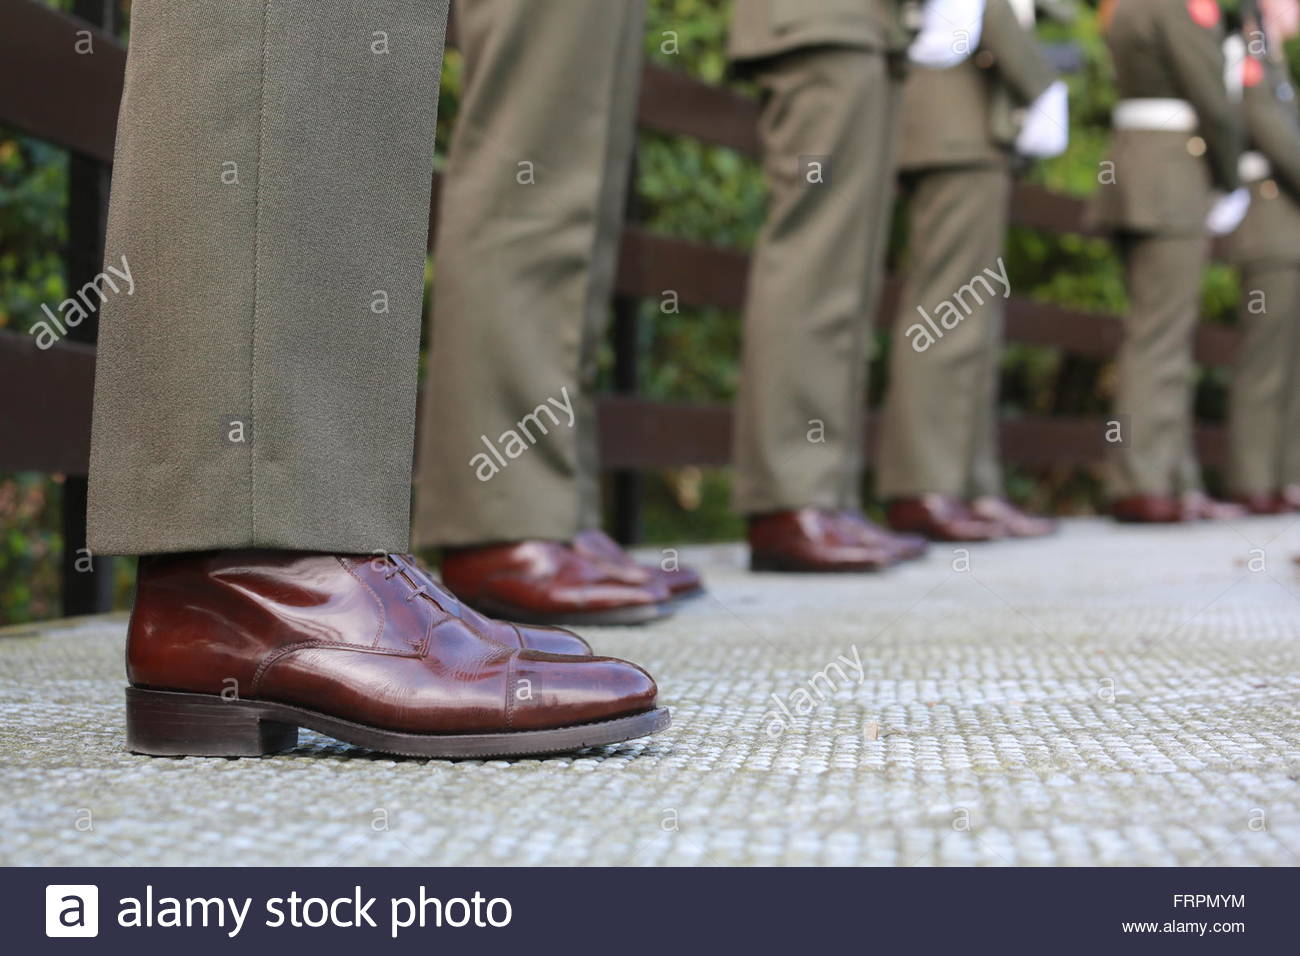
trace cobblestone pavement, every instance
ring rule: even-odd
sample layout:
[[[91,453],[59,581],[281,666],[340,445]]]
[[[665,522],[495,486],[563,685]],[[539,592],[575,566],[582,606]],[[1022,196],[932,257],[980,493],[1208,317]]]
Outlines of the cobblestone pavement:
[[[547,760],[445,762],[387,758],[305,732],[294,751],[260,759],[146,759],[122,750],[122,617],[0,632],[0,680],[4,733],[0,756],[1,863],[58,865],[853,864],[913,865],[1300,864],[1300,574],[1300,522],[1255,518],[1232,525],[1146,529],[1075,520],[1053,540],[934,549],[928,559],[884,576],[750,575],[738,546],[684,549],[707,573],[711,591],[665,623],[635,630],[593,629],[587,633],[599,651],[638,660],[656,675],[675,724],[655,738]]]

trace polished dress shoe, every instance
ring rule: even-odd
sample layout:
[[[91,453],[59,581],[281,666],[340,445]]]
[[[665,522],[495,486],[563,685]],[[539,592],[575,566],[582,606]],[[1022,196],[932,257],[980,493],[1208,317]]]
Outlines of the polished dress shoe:
[[[1256,493],[1237,496],[1236,503],[1251,515],[1264,516],[1280,515],[1291,512],[1292,508],[1282,493]]]
[[[1190,520],[1178,498],[1171,495],[1140,494],[1118,498],[1111,503],[1111,514],[1118,521],[1125,523],[1176,523]]]
[[[921,535],[892,533],[871,521],[859,511],[846,509],[836,513],[842,526],[848,529],[848,533],[856,535],[861,542],[869,546],[882,547],[891,553],[896,561],[903,561],[919,559],[929,551],[929,541]]]
[[[1300,484],[1286,484],[1281,490],[1280,495],[1282,500],[1290,511],[1300,510]]]
[[[997,526],[1004,537],[1015,538],[1030,538],[1047,536],[1056,532],[1058,527],[1057,522],[1045,517],[1028,514],[1004,499],[994,496],[982,496],[972,501],[969,506],[971,514],[979,519],[991,522]]]
[[[1185,516],[1186,521],[1233,521],[1246,517],[1248,511],[1239,504],[1217,500],[1200,491],[1185,492],[1180,500]]]
[[[385,560],[402,565],[438,595],[438,602],[446,612],[458,618],[483,635],[509,646],[571,656],[590,656],[593,649],[582,637],[568,630],[554,626],[519,624],[489,618],[460,601],[440,584],[437,579],[413,554],[387,555]]]
[[[640,564],[615,541],[600,529],[590,529],[578,533],[573,539],[572,546],[579,554],[596,561],[603,561],[625,568],[638,568],[647,572],[662,583],[673,600],[682,600],[702,595],[704,591],[702,580],[698,572],[688,566],[679,565],[670,570],[657,565]]]
[[[142,558],[127,644],[127,736],[131,751],[157,755],[253,756],[293,747],[301,726],[374,751],[423,757],[478,758],[543,754],[617,742],[655,732],[668,724],[668,712],[656,706],[656,683],[636,665],[610,658],[554,655],[493,640],[444,608],[448,596],[402,562],[377,557],[273,551],[224,551]]]
[[[748,536],[751,552],[751,570],[808,573],[833,572],[873,572],[889,567],[897,561],[895,553],[883,542],[866,543],[859,530],[849,526],[838,512],[813,508],[802,508],[749,517]]]
[[[651,572],[634,564],[629,567],[591,559],[578,551],[571,543],[536,540],[529,541],[450,549],[444,553],[441,569],[444,585],[468,605],[489,616],[532,624],[615,625],[645,624],[671,614],[669,589]]]
[[[964,502],[951,497],[937,494],[928,494],[918,497],[896,499],[888,506],[887,519],[890,527],[897,531],[915,533],[934,541],[975,543],[996,540],[1005,535],[997,523],[975,516]]]

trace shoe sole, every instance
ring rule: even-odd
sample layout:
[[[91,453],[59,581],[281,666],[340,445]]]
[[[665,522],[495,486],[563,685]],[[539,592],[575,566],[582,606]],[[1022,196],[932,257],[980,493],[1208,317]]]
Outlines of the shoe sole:
[[[928,556],[930,549],[928,539],[926,544],[919,548],[904,549],[900,548],[894,549],[894,560],[899,563],[903,562],[921,560]]]
[[[670,724],[669,710],[662,708],[609,720],[540,730],[479,734],[419,734],[387,730],[345,720],[297,706],[265,701],[225,699],[217,695],[126,688],[127,750],[150,756],[263,756],[296,747],[299,728],[307,728],[359,747],[390,754],[431,758],[492,758],[538,756],[621,742],[659,732]]]
[[[830,573],[878,573],[892,568],[895,564],[890,562],[867,564],[848,564],[831,566],[821,565],[810,565],[781,558],[762,555],[751,555],[750,568],[751,572],[767,572],[811,574]]]
[[[503,603],[488,600],[464,601],[480,613],[500,620],[518,623],[552,626],[637,626],[664,619],[672,615],[673,609],[671,602],[631,606],[589,611],[577,611],[565,613],[540,613]]]
[[[936,544],[961,543],[989,543],[1006,540],[1008,536],[1000,531],[982,535],[941,535],[922,529],[906,529],[893,526],[893,530],[905,533],[920,535],[930,542]]]
[[[1052,537],[1058,534],[1058,530],[1054,529],[1049,531],[1030,533],[1008,533],[1003,540],[1034,540]]]

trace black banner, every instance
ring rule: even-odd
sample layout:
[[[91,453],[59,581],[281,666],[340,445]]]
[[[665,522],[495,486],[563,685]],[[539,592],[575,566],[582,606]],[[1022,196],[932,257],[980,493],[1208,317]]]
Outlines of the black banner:
[[[501,953],[609,952],[616,954],[695,952],[705,945],[727,952],[938,952],[1098,952],[1284,952],[1295,950],[1297,881],[1294,870],[1222,869],[1033,870],[673,869],[173,869],[64,869],[3,870],[6,951],[77,951],[76,939],[133,953],[273,952],[277,947],[310,945],[331,953],[356,944],[410,952]]]

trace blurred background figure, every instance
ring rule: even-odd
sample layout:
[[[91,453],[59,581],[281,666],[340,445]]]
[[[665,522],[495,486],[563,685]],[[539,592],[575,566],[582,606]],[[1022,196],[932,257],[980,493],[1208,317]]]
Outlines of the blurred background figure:
[[[899,103],[909,46],[918,60],[943,67],[965,58],[978,40],[983,3],[966,0],[927,3],[922,23],[905,25],[902,13],[917,6],[888,0],[782,2],[735,0],[729,50],[733,62],[759,85],[763,98],[759,132],[769,193],[767,216],[755,250],[746,297],[740,388],[736,411],[734,504],[747,517],[752,567],[759,570],[809,571],[874,571],[923,553],[922,539],[891,534],[867,521],[859,507],[865,425],[867,357],[879,293],[892,204]]]
[[[1240,308],[1243,336],[1232,383],[1230,411],[1230,487],[1235,498],[1254,514],[1274,514],[1300,507],[1300,324],[1300,111],[1282,45],[1300,29],[1300,4],[1295,0],[1258,0],[1258,17],[1249,12],[1243,30],[1249,57],[1243,75],[1246,146],[1240,165],[1241,180],[1251,189],[1251,208],[1230,242],[1231,257],[1241,269],[1242,295]]]
[[[1225,71],[1223,12],[1214,0],[1102,0],[1100,14],[1113,60],[1119,99],[1114,111],[1110,172],[1092,199],[1092,221],[1114,234],[1124,261],[1130,304],[1118,365],[1118,388],[1113,415],[1121,430],[1114,452],[1108,488],[1113,516],[1123,521],[1162,522],[1238,516],[1241,511],[1206,498],[1192,456],[1193,338],[1198,317],[1201,277],[1208,260],[1207,227],[1223,233],[1235,226],[1249,198],[1239,189],[1240,123]]]
[[[414,532],[417,545],[443,547],[443,582],[463,601],[486,613],[529,623],[640,624],[669,614],[671,599],[700,590],[700,578],[687,568],[641,567],[602,531],[595,415],[591,397],[598,349],[606,328],[634,136],[644,14],[642,0],[568,0],[562,7],[522,0],[470,0],[453,8],[465,64],[464,86],[445,173],[435,259],[437,264],[428,379],[421,412]]]
[[[998,406],[1005,298],[1010,292],[1003,257],[1016,157],[1048,157],[1063,153],[1068,141],[1067,92],[1034,36],[1034,0],[988,0],[980,46],[973,57],[947,70],[913,70],[904,84],[900,165],[909,205],[908,267],[893,338],[878,467],[878,494],[889,502],[888,519],[894,529],[944,541],[981,541],[1004,537],[1036,537],[1052,532],[1055,523],[1023,513],[1005,499],[998,445]],[[942,305],[959,295],[958,311],[944,312]],[[936,331],[926,317],[943,323]]]

